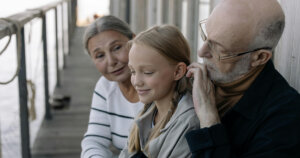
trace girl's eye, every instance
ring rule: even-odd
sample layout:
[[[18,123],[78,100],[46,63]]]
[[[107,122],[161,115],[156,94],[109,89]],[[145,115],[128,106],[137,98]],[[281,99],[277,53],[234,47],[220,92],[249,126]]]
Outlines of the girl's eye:
[[[149,75],[153,74],[153,72],[144,72],[144,74]]]

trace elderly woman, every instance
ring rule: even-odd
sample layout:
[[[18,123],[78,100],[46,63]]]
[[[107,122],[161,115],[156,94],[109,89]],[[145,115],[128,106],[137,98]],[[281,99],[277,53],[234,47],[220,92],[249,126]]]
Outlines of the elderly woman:
[[[111,146],[113,146],[119,150],[122,150],[126,144],[130,126],[134,118],[138,112],[143,106],[140,102],[136,92],[130,81],[130,70],[128,67],[128,55],[129,51],[126,46],[128,41],[132,39],[135,36],[126,23],[119,19],[113,16],[104,16],[93,22],[86,30],[84,36],[84,45],[96,67],[102,75],[96,85],[93,96],[88,127],[81,144],[82,148],[81,158],[102,158],[116,157],[118,156],[111,151]]]

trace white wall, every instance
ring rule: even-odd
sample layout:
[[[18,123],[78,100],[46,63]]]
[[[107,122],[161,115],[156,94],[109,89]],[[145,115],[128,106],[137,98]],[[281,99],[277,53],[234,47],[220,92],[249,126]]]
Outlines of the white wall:
[[[168,23],[174,23],[174,18],[172,14],[176,12],[174,5],[174,2],[180,2],[182,7],[180,10],[182,18],[180,23],[181,25],[181,30],[188,40],[191,45],[193,56],[193,60],[196,60],[195,54],[196,52],[195,48],[201,46],[201,42],[200,39],[197,43],[197,38],[199,39],[199,35],[194,32],[197,32],[197,28],[192,28],[191,25],[197,25],[198,15],[202,19],[208,16],[208,12],[212,11],[212,9],[222,0],[184,0],[180,1],[172,0],[155,0],[156,3],[150,3],[151,0],[147,0],[147,2],[144,0],[132,0],[131,15],[132,27],[137,33],[144,29],[148,26],[154,25],[156,19],[157,24]],[[273,60],[277,69],[287,80],[293,87],[300,91],[300,54],[300,32],[296,29],[300,28],[300,0],[278,0],[281,4],[286,16],[286,27],[282,38],[277,47]],[[156,16],[156,18],[149,15],[154,8]],[[191,11],[197,8],[196,6],[199,2],[199,13],[196,11]],[[152,7],[146,6],[150,4],[156,5],[156,9],[153,5]],[[169,2],[171,6],[166,6]],[[147,17],[151,18],[147,22]]]
[[[290,84],[290,85],[296,89],[300,92],[300,54],[299,56],[300,50],[300,34],[299,30],[300,26],[300,1],[298,0],[279,0],[283,9],[285,13],[286,21],[285,29],[282,37],[277,47],[274,58],[274,61],[276,69],[285,77]]]

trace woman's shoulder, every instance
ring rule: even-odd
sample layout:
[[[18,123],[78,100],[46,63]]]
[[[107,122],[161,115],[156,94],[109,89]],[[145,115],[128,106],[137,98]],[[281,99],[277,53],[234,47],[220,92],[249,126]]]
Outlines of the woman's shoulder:
[[[99,91],[103,92],[108,93],[114,90],[119,85],[116,82],[107,80],[105,77],[101,76],[97,82],[96,85],[95,90],[98,91]]]

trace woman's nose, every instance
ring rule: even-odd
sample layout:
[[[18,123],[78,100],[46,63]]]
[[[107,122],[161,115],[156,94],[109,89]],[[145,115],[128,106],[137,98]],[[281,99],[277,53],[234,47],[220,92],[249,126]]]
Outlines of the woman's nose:
[[[118,62],[117,58],[113,55],[108,55],[107,60],[108,58],[108,65],[111,66],[115,66]]]

